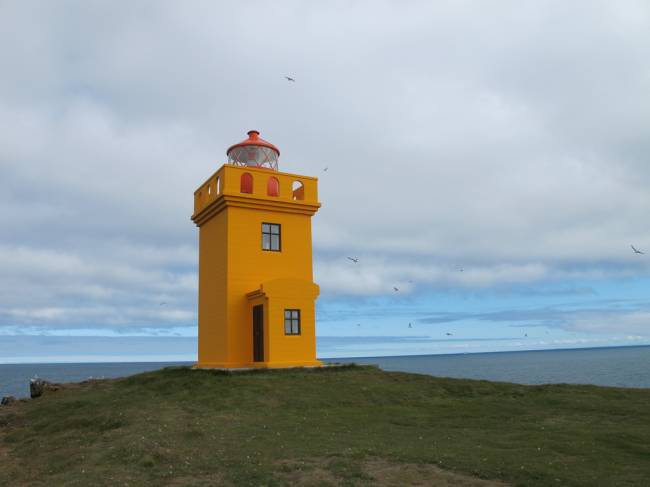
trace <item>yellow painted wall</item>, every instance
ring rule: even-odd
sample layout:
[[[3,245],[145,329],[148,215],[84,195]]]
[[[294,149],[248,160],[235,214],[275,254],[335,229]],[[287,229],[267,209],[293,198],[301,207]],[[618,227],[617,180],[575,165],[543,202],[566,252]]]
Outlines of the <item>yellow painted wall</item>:
[[[273,326],[269,331],[270,341],[274,344],[270,353],[269,362],[278,366],[286,366],[296,363],[300,364],[311,365],[310,361],[314,361],[316,356],[315,323],[315,300],[319,291],[317,285],[303,281],[294,280],[279,280],[267,282],[264,286],[265,293],[272,297],[269,301],[269,314],[271,322],[279,323],[279,326]],[[301,309],[301,335],[284,335],[284,309]]]
[[[311,217],[320,206],[317,200],[317,179],[262,169],[225,165],[195,192],[195,211],[192,219],[200,226],[199,284],[199,367],[220,367],[317,365],[315,343],[315,313],[314,304],[319,288],[313,284],[312,264]],[[265,363],[253,364],[252,323],[252,305],[258,302],[265,302]],[[263,222],[281,224],[281,252],[262,251],[261,226]],[[301,309],[301,336],[284,335],[284,308]],[[241,194],[240,189],[240,177],[246,171],[254,177],[253,194]],[[266,195],[268,177],[276,177],[280,183],[280,194],[277,198]],[[303,187],[295,194],[303,196],[302,200],[295,200],[291,184],[299,180]],[[257,290],[258,294],[251,298],[248,294]]]
[[[199,234],[199,277],[198,310],[199,318],[198,341],[198,355],[199,363],[213,361],[217,362],[227,360],[227,327],[204,326],[209,323],[226,323],[227,247],[226,233],[227,225],[227,212],[221,212],[202,225]]]

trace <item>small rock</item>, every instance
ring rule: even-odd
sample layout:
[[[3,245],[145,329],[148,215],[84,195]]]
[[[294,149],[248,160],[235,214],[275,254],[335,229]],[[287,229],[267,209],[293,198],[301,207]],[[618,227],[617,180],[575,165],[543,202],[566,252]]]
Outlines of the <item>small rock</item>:
[[[46,391],[55,391],[59,390],[59,384],[54,384],[39,378],[35,378],[30,380],[30,397],[35,398],[39,397]]]
[[[0,401],[0,405],[6,406],[16,402],[16,398],[13,396],[4,396]]]

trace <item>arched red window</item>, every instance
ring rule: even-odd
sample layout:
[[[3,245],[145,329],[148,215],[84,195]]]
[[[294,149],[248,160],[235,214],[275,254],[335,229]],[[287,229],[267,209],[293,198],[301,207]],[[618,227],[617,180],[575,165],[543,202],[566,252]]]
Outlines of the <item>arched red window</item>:
[[[267,184],[267,195],[270,196],[278,197],[280,192],[280,187],[278,179],[274,177],[270,177]]]
[[[243,193],[253,193],[253,178],[251,174],[249,173],[243,173],[241,177],[240,184],[240,192]]]

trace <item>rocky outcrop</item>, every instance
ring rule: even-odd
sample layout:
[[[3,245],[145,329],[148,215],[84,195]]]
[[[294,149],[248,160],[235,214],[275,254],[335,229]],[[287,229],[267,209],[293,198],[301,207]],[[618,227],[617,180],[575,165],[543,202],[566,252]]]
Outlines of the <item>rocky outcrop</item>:
[[[0,405],[5,406],[11,405],[11,404],[16,402],[18,400],[13,396],[4,396],[0,401]]]
[[[40,397],[44,392],[49,391],[55,391],[59,390],[59,384],[54,384],[39,378],[35,378],[30,380],[30,397],[35,398]]]

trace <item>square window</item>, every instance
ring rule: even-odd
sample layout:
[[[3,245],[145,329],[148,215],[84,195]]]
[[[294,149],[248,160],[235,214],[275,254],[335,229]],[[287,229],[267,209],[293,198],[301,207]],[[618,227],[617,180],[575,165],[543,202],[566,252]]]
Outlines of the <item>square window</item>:
[[[278,224],[262,223],[262,250],[271,251],[281,251],[281,226]]]

